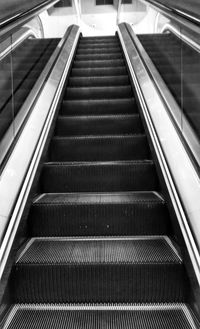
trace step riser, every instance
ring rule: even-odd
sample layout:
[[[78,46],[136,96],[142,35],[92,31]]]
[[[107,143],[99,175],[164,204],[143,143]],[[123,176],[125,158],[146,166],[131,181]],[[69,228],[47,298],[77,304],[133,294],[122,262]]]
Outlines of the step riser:
[[[69,86],[72,87],[87,87],[104,86],[102,87],[109,86],[123,86],[128,85],[130,84],[129,77],[127,76],[117,76],[113,77],[87,77],[82,78],[78,77],[79,78],[74,78],[74,77],[69,79]]]
[[[158,183],[154,165],[145,164],[141,163],[142,164],[130,165],[101,165],[95,166],[91,165],[85,166],[81,164],[80,166],[50,166],[46,165],[44,168],[41,180],[41,188],[43,192],[50,193],[75,192],[101,192],[124,191],[150,191],[158,189]]]
[[[74,118],[58,117],[57,123],[55,131],[55,135],[60,136],[69,136],[92,135],[105,135],[128,134],[138,134],[143,132],[143,127],[139,116],[125,116],[118,118],[115,116],[109,116],[104,118],[100,116],[96,118]]]
[[[118,53],[111,53],[105,54],[101,53],[99,54],[100,53],[95,54],[91,53],[93,54],[77,54],[75,58],[76,61],[82,61],[87,60],[85,61],[92,60],[110,60],[110,58],[115,59],[123,59],[123,57],[121,53],[120,52]]]
[[[115,87],[109,87],[83,88],[78,88],[72,87],[74,88],[67,88],[66,92],[64,96],[64,99],[71,100],[76,100],[81,99],[79,100],[84,100],[91,99],[89,100],[97,99],[121,98],[125,98],[133,96],[132,95],[132,91],[131,86],[117,86]]]
[[[110,67],[104,68],[84,69],[86,68],[78,69],[72,69],[71,76],[74,77],[85,77],[98,76],[102,77],[103,76],[111,76],[126,75],[127,73],[126,67],[124,66],[120,67]]]
[[[108,54],[112,56],[113,53],[117,54],[122,55],[122,51],[121,51],[120,47],[107,47],[105,46],[104,48],[98,47],[90,47],[92,48],[84,47],[80,47],[77,52],[76,55],[85,55],[83,54],[91,55]],[[110,58],[112,58],[111,56]]]
[[[79,47],[84,46],[97,46],[95,45],[103,46],[105,45],[110,46],[114,45],[114,46],[118,45],[119,47],[119,41],[115,39],[105,40],[101,39],[103,40],[81,40],[79,44]]]
[[[135,101],[130,99],[129,101],[124,100],[124,102],[118,100],[114,101],[111,102],[110,100],[104,101],[102,106],[101,102],[97,101],[90,102],[86,101],[84,102],[80,102],[66,101],[62,106],[60,114],[63,115],[102,115],[107,114],[105,115],[122,114],[133,114],[138,112],[138,109],[136,104]]]
[[[128,264],[112,265],[61,265],[57,264],[56,266],[40,265],[23,265],[15,267],[15,302],[24,303],[97,303],[115,303],[119,302],[123,303],[141,303],[148,302],[152,303],[161,302],[182,302],[185,300],[184,291],[185,284],[183,268],[181,265],[163,264],[161,265],[151,264],[126,265]]]
[[[103,68],[110,67],[125,66],[124,60],[120,60],[116,59],[117,60],[94,61],[74,61],[73,68],[83,68],[81,69],[90,68]]]
[[[149,148],[147,142],[145,138],[135,138],[135,140],[130,141],[124,138],[123,142],[118,140],[109,142],[109,140],[95,140],[87,141],[83,139],[80,141],[74,140],[75,141],[67,140],[58,140],[56,139],[52,141],[51,146],[49,153],[49,160],[52,161],[104,161],[133,160],[150,159],[150,153]]]
[[[164,205],[160,203],[145,203],[140,202],[132,204],[111,204],[82,204],[78,203],[66,205],[66,204],[55,205],[51,204],[45,205],[36,205],[32,206],[29,218],[29,228],[30,236],[35,236],[39,237],[46,236],[58,236],[62,237],[67,236],[124,236],[129,235],[133,236],[138,235],[167,235],[170,230],[169,219],[167,211]]]

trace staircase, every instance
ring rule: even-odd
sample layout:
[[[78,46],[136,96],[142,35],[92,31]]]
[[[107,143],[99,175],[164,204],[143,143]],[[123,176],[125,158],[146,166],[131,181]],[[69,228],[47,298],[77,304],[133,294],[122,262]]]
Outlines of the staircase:
[[[165,201],[161,193],[159,181],[130,80],[118,38],[114,37],[81,38],[77,50],[48,152],[48,157],[44,163],[39,185],[39,193],[34,200],[28,217],[29,237],[18,252],[11,276],[12,288],[14,295],[13,304],[5,321],[5,329],[23,328],[104,328],[108,329],[135,328],[152,329],[163,328],[198,328],[198,322],[187,303],[188,297],[189,285],[180,250],[176,243],[170,238],[173,234],[169,215]]]

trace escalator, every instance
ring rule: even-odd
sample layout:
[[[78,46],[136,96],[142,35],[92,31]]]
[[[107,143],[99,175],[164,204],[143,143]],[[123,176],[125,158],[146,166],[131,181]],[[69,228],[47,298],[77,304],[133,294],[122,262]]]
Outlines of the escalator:
[[[118,37],[106,37],[80,38],[78,46],[50,142],[37,184],[37,194],[33,199],[27,219],[26,229],[27,239],[18,250],[11,274],[9,288],[12,293],[12,304],[4,319],[3,328],[90,328],[199,328],[199,323],[189,304],[190,292],[190,284],[178,240],[173,230],[174,224],[170,216],[157,171],[153,151],[143,124],[135,92],[131,84]]]
[[[19,111],[24,102],[34,85],[59,42],[59,39],[27,39],[9,54],[0,61],[0,134],[0,138],[2,137]]]
[[[140,41],[171,92],[174,97],[199,138],[200,138],[200,117],[199,113],[200,101],[200,56],[199,52],[181,39],[170,33],[165,34],[159,34],[137,35]]]

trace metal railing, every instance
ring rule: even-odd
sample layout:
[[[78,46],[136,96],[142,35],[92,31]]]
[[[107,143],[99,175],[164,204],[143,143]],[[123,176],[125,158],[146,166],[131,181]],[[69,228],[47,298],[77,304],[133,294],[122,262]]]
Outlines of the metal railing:
[[[2,42],[3,38],[5,38],[10,34],[14,32],[14,30],[20,27],[33,18],[38,15],[43,11],[48,9],[60,0],[47,0],[43,1],[41,0],[40,3],[33,7],[31,5],[31,1],[29,1],[30,5],[28,9],[21,11],[17,13],[13,16],[13,14],[11,17],[7,17],[0,21],[0,39]]]
[[[200,26],[200,19],[194,14],[189,13],[186,9],[184,11],[183,9],[181,10],[177,8],[176,8],[175,4],[173,7],[166,4],[163,4],[161,1],[157,0],[143,0],[143,2],[147,3],[155,7],[161,11],[169,15],[175,19],[176,18],[184,19],[185,20],[191,22],[191,23],[197,25],[199,28]]]

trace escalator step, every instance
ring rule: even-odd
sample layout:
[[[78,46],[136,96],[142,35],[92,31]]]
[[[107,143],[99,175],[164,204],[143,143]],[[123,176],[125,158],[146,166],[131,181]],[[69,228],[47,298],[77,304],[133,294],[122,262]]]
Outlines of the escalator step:
[[[87,99],[91,100],[94,99],[123,98],[132,97],[132,90],[131,85],[127,85],[127,86],[97,87],[68,87],[64,95],[64,99],[73,100],[83,100]]]
[[[87,116],[59,116],[57,120],[55,131],[55,135],[60,136],[66,136],[95,135],[105,135],[128,134],[136,134],[141,133],[144,131],[141,120],[139,114],[133,114],[131,115],[119,115]]]
[[[99,52],[96,54],[92,53],[84,54],[78,54],[75,56],[75,60],[78,61],[78,60],[82,61],[87,60],[110,60],[110,58],[115,59],[123,59],[123,54],[122,56],[121,52],[117,53],[99,53]]]
[[[62,115],[101,115],[108,114],[106,115],[122,114],[126,114],[137,113],[138,111],[137,105],[135,99],[133,98],[125,98],[121,99],[117,98],[116,99],[112,99],[90,100],[74,100],[66,101],[68,100],[63,101],[60,113]]]
[[[153,162],[145,160],[147,161],[99,162],[86,162],[74,163],[52,162],[44,164],[41,180],[41,191],[48,193],[82,192],[102,192],[125,191],[150,191],[158,189],[158,180]]]
[[[135,303],[150,302],[154,303],[159,302],[184,302],[186,297],[187,288],[187,282],[182,261],[178,252],[175,248],[170,239],[166,237],[139,237],[131,238],[93,238],[82,239],[74,238],[34,238],[28,241],[19,254],[13,273],[15,278],[13,291],[15,292],[15,302],[20,303],[72,303],[76,302],[81,303],[97,303],[130,302]]]
[[[112,55],[113,53],[122,54],[121,49],[119,46],[111,47],[106,47],[108,46],[102,47],[95,47],[91,46],[91,48],[85,47],[79,47],[76,54],[77,55],[89,54],[90,55],[95,54],[97,55],[101,53],[105,54],[109,54]],[[111,56],[110,58],[112,58]]]
[[[122,59],[111,59],[109,60],[100,60],[82,61],[74,61],[73,66],[73,68],[101,68],[110,67],[125,66],[124,60]]]
[[[125,192],[123,193],[114,193],[110,194],[106,193],[84,193],[52,194],[43,194],[36,198],[31,208],[29,219],[29,230],[30,236],[40,237],[49,236],[105,236],[148,235],[167,235],[170,231],[170,224],[168,212],[164,200],[158,193],[152,192]]]
[[[195,329],[199,328],[199,323],[190,308],[185,304],[170,304],[162,305],[156,304],[153,306],[150,304],[143,305],[125,306],[124,307],[115,305],[111,306],[110,305],[104,306],[98,305],[94,307],[87,305],[82,306],[78,305],[73,306],[61,305],[41,305],[19,304],[11,307],[5,326],[6,329],[28,329],[41,329],[41,327],[44,329],[79,329],[83,328],[83,324],[87,324],[87,328],[100,329],[98,328],[111,329],[163,329],[172,328],[181,329]]]
[[[114,42],[118,42],[118,38],[115,36],[104,36],[106,37],[102,36],[101,37],[95,36],[97,37],[84,37],[80,39],[80,43],[87,43],[92,42],[90,43],[95,43],[100,42],[98,43],[106,42],[110,43]]]
[[[129,160],[133,160],[150,159],[150,153],[146,137],[145,135],[125,136],[98,136],[88,137],[84,136],[80,137],[57,137],[52,140],[51,145],[49,152],[49,161],[106,161]]]
[[[71,75],[71,77],[84,77],[99,76],[101,77],[110,76],[127,75],[127,70],[125,66],[114,66],[116,67],[112,67],[90,68],[72,68]]]
[[[69,82],[69,86],[72,87],[86,87],[105,86],[115,86],[119,85],[123,86],[131,84],[128,76],[126,73],[126,75],[108,76],[100,76],[80,77],[70,77]]]

